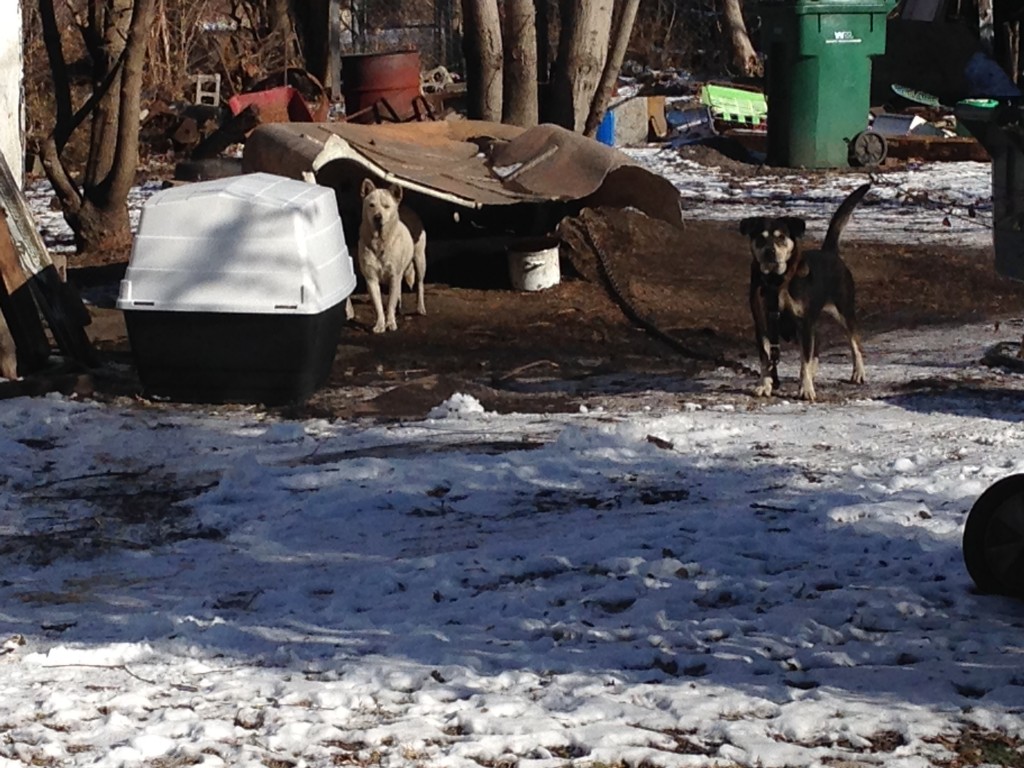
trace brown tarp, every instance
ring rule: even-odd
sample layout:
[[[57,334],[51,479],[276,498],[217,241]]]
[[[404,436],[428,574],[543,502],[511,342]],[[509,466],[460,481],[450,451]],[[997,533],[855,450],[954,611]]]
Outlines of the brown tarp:
[[[469,208],[558,201],[633,208],[681,227],[681,210],[678,192],[668,180],[641,167],[620,151],[557,126],[547,124],[528,129],[484,121],[455,120],[368,125],[349,123],[263,124],[251,134],[244,148],[243,169],[314,181],[332,176],[324,171],[334,162],[349,161],[383,180],[423,194]]]

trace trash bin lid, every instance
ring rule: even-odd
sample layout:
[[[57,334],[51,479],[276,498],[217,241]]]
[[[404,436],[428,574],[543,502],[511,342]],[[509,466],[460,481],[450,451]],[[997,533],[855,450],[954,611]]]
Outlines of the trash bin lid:
[[[896,4],[896,0],[757,0],[755,8],[760,11],[767,11],[784,10],[797,14],[830,13],[888,13]]]

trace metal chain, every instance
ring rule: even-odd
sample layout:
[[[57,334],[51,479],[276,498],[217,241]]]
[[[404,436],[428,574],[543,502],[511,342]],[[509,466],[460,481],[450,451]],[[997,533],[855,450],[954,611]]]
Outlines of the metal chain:
[[[731,360],[723,356],[710,354],[691,348],[680,340],[669,334],[641,313],[628,297],[627,292],[623,290],[616,277],[607,254],[596,242],[586,222],[581,222],[583,235],[587,244],[597,257],[602,276],[611,296],[621,308],[626,316],[645,331],[683,355],[692,359],[710,362],[721,367],[727,367],[743,373],[754,373],[750,367],[738,361]]]

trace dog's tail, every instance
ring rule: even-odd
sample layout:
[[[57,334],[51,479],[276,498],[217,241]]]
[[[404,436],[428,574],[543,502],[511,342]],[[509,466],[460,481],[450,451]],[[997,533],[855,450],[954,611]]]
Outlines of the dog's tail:
[[[831,220],[822,249],[826,250],[837,250],[840,236],[851,217],[856,207],[870,189],[871,183],[865,183],[852,192],[844,201],[836,211]]]

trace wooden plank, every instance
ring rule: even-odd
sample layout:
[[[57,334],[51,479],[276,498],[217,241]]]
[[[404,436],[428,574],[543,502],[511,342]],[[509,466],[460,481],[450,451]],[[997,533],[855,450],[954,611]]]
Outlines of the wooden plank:
[[[95,352],[83,327],[89,323],[88,313],[80,299],[67,284],[63,283],[34,222],[26,201],[10,170],[8,163],[0,151],[0,205],[5,215],[21,268],[28,281],[27,285],[59,348],[65,355],[88,367],[96,364]]]
[[[0,400],[18,397],[35,397],[54,392],[58,392],[67,396],[74,395],[89,397],[95,393],[95,384],[92,375],[58,367],[46,370],[34,376],[14,381],[0,382]]]
[[[21,267],[5,214],[0,209],[0,278],[8,294],[13,294],[25,284],[28,279]]]
[[[27,282],[20,268],[5,217],[0,212],[0,276],[2,280],[0,287],[0,375],[8,379],[17,379],[19,374],[18,355],[19,346],[29,349],[29,357],[35,353],[38,357],[38,366],[44,364],[49,354],[48,345],[34,302],[25,286]],[[22,313],[35,322],[36,337],[24,336],[20,345],[14,335],[23,336]],[[28,297],[28,306],[11,299],[12,295],[24,295]],[[9,316],[14,323],[14,331],[7,320]],[[28,360],[25,367],[34,364]]]
[[[668,137],[669,131],[666,115],[666,98],[662,95],[646,96],[649,132],[650,136],[657,140],[663,140]]]
[[[244,143],[246,136],[260,124],[260,117],[258,109],[255,105],[249,104],[241,112],[225,121],[219,128],[197,144],[190,154],[190,158],[194,160],[212,158],[217,156],[233,143]]]
[[[14,242],[22,269],[27,279],[41,272],[48,266],[53,266],[45,245],[33,221],[26,202],[5,158],[0,151],[0,206],[6,214],[11,236]]]
[[[11,350],[4,348],[0,360],[0,369],[5,377],[10,379],[40,370],[48,364],[50,347],[27,277],[22,269],[5,215],[0,209],[0,308],[10,340]]]

